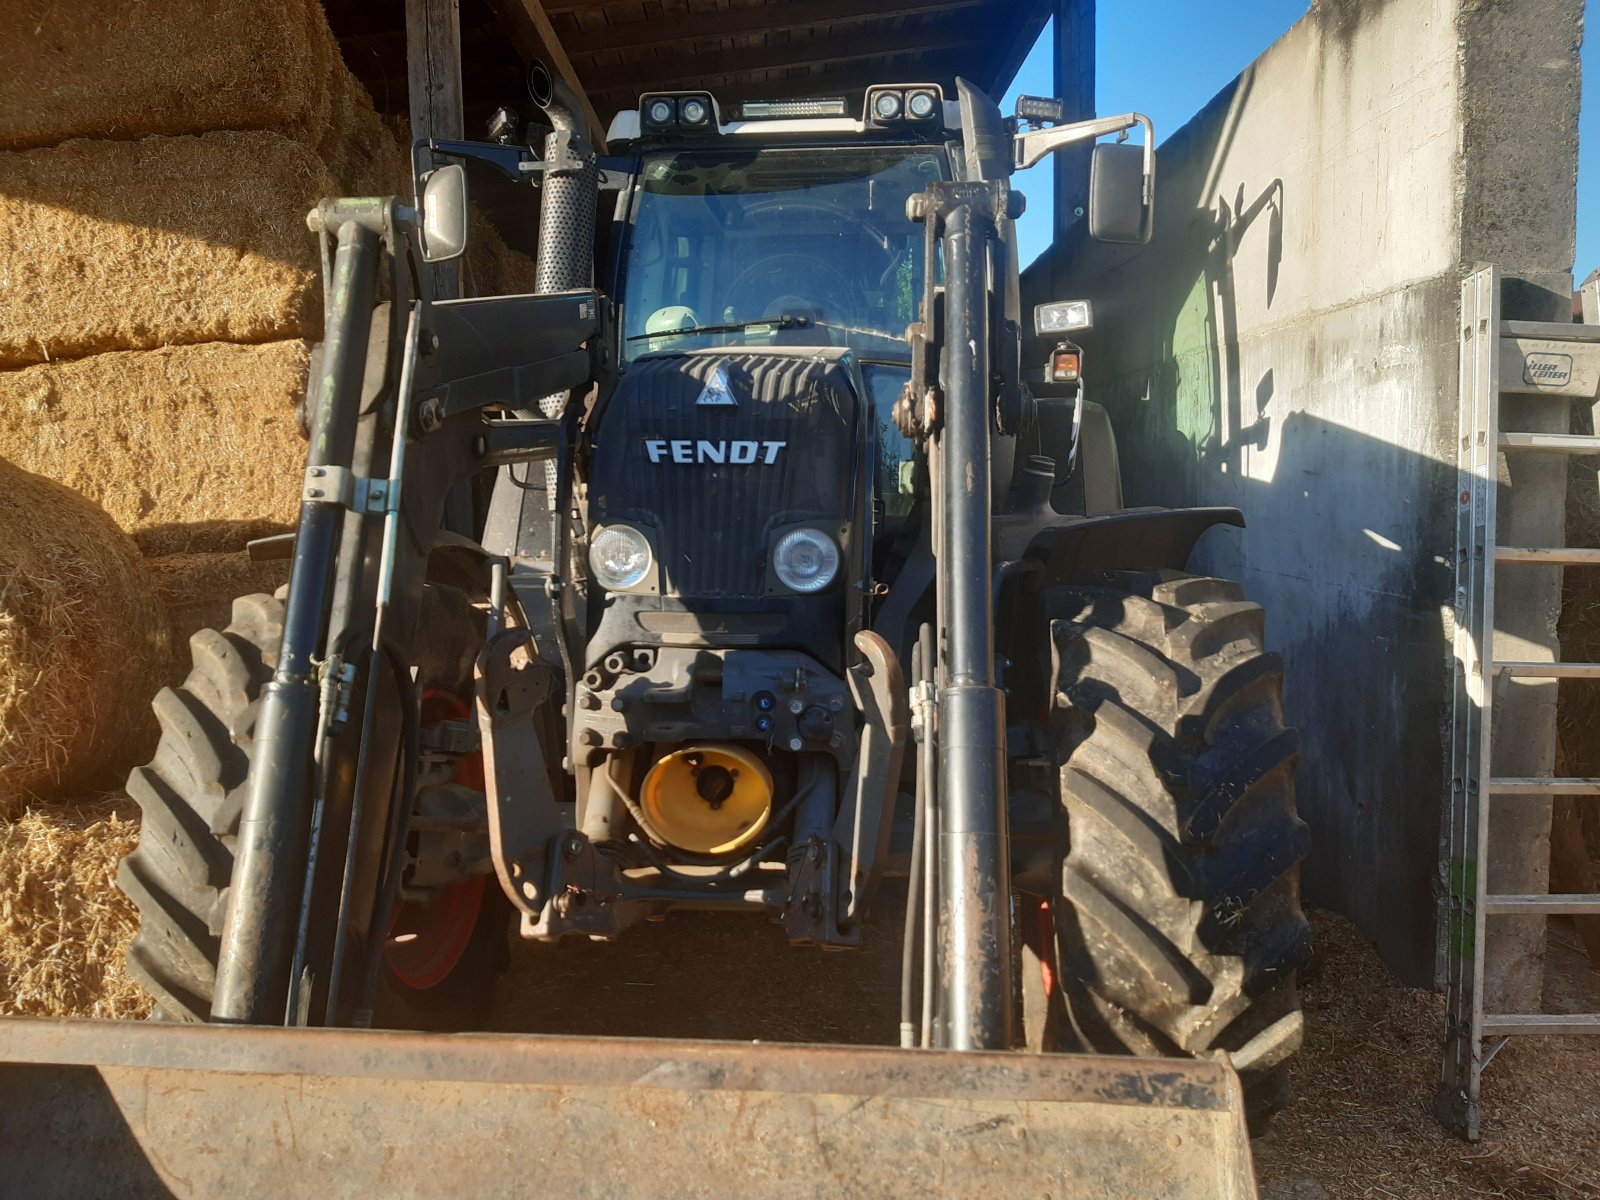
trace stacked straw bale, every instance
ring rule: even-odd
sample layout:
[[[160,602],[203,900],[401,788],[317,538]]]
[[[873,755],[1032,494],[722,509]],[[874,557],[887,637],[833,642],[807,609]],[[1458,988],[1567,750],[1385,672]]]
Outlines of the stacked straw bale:
[[[98,13],[70,0],[8,0],[0,17],[0,74],[18,94],[0,109],[0,148],[16,149],[56,144],[73,137],[116,139],[217,129],[295,129],[311,136],[330,128],[339,55],[317,0],[132,0]]]
[[[247,538],[287,526],[295,512],[304,447],[295,416],[295,403],[304,390],[309,351],[305,341],[293,340],[251,345],[216,342],[139,352],[116,352],[0,373],[0,455],[32,471],[48,474],[99,503],[151,555],[239,549]]]
[[[12,367],[117,351],[214,342],[249,343],[316,336],[321,326],[321,294],[316,242],[306,227],[305,214],[317,198],[338,188],[314,149],[274,132],[218,132],[195,137],[162,137],[126,142],[75,140],[50,148],[0,155],[0,260],[8,264],[0,296],[0,367]]]
[[[54,516],[47,534],[17,543],[9,510],[0,507],[0,1012],[142,1015],[146,1003],[119,966],[136,918],[111,881],[115,863],[137,836],[131,805],[41,801],[115,780],[149,751],[148,697],[186,672],[189,634],[226,621],[233,595],[276,588],[288,564],[250,562],[244,541],[292,527],[305,448],[294,415],[323,316],[317,245],[304,217],[321,196],[410,194],[407,131],[388,127],[342,61],[319,0],[134,0],[98,17],[65,0],[3,0],[0,14],[0,458],[12,459],[0,491],[49,497],[35,507]],[[465,278],[477,294],[531,291],[533,267],[478,219]]]
[[[130,758],[149,751],[154,726],[145,704],[170,659],[165,621],[136,548],[94,503],[61,485],[0,460],[0,820],[14,816],[29,799],[62,795],[117,782]]]

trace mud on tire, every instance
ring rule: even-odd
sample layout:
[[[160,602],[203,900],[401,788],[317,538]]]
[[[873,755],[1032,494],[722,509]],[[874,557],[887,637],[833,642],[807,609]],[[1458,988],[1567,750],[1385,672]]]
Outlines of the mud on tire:
[[[155,1000],[155,1019],[200,1023],[209,1020],[235,844],[246,793],[260,689],[272,676],[283,631],[284,603],[279,597],[256,594],[235,599],[230,623],[223,631],[203,630],[191,637],[192,669],[180,688],[164,688],[152,703],[162,732],[153,761],[132,771],[126,789],[142,810],[140,841],[119,867],[117,882],[139,909],[141,927],[126,956],[128,971]],[[378,1024],[392,1027],[464,1029],[479,1025],[490,1001],[489,980],[507,964],[505,937],[510,905],[490,879],[478,921],[459,962],[437,986],[418,992],[394,982],[386,971],[376,1000]]]
[[[128,971],[155,999],[157,1018],[200,1023],[209,1017],[236,835],[244,801],[254,724],[261,687],[271,677],[282,635],[284,605],[272,596],[257,594],[235,599],[230,624],[222,631],[203,629],[191,638],[192,670],[179,688],[163,688],[152,704],[162,732],[153,760],[131,771],[126,788],[143,813],[138,846],[119,866],[118,884],[140,910],[140,929],[127,954]]]
[[[1244,600],[1236,583],[1164,572],[1114,574],[1048,595],[1056,688],[1051,721],[1069,837],[1058,896],[1053,903],[1060,994],[1051,1024],[1057,1049],[1190,1057],[1227,1049],[1243,1081],[1253,1129],[1287,1100],[1287,1062],[1301,1042],[1303,1027],[1294,974],[1310,952],[1310,932],[1299,902],[1299,864],[1309,848],[1308,830],[1296,813],[1294,793],[1297,736],[1283,726],[1281,661],[1263,649],[1263,609]]]

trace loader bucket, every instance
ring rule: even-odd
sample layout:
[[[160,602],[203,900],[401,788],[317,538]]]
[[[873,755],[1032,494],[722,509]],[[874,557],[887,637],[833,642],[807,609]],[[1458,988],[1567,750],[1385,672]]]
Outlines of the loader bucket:
[[[1225,1063],[762,1044],[176,1025],[14,1018],[0,1021],[0,1136],[8,1193],[23,1196],[350,1196],[727,1197],[1170,1197],[1240,1198],[1256,1196],[1238,1079]]]

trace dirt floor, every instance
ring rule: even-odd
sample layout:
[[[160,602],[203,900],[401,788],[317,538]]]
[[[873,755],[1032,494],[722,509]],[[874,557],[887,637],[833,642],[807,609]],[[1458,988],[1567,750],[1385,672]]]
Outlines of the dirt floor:
[[[1484,1141],[1473,1147],[1444,1134],[1431,1115],[1443,1019],[1442,996],[1396,985],[1368,943],[1343,918],[1316,912],[1317,955],[1305,975],[1306,1047],[1294,1069],[1295,1101],[1254,1149],[1264,1200],[1497,1197],[1512,1200],[1600,1199],[1600,1039],[1530,1039],[1512,1043],[1496,1058],[1485,1080]],[[634,930],[614,945],[583,943],[518,947],[496,996],[491,1027],[498,1030],[894,1044],[897,1032],[899,923],[904,900],[891,894],[867,933],[880,951],[832,954],[789,948],[779,928],[759,918],[682,915]],[[1585,1001],[1599,1008],[1600,978],[1576,952],[1576,936],[1557,925],[1551,937],[1563,1007]]]

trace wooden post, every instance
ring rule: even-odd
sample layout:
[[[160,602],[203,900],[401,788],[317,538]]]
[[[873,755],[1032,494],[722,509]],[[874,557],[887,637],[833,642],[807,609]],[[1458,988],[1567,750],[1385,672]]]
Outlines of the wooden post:
[[[405,0],[409,110],[413,138],[461,139],[463,135],[463,117],[458,0]],[[432,269],[435,294],[439,298],[452,298],[461,295],[459,262],[436,264]]]
[[[1095,0],[1054,0],[1053,29],[1054,97],[1065,100],[1067,121],[1087,120],[1095,116]],[[1087,212],[1090,148],[1089,144],[1057,151],[1051,158],[1054,175],[1054,216],[1053,239],[1058,247],[1064,246],[1070,230]],[[1058,250],[1056,262],[1066,261]]]

